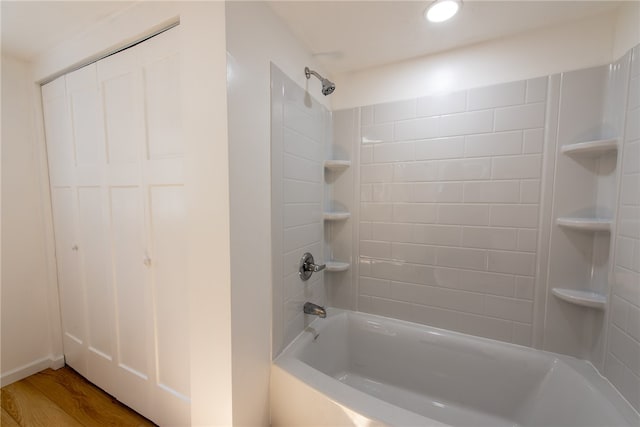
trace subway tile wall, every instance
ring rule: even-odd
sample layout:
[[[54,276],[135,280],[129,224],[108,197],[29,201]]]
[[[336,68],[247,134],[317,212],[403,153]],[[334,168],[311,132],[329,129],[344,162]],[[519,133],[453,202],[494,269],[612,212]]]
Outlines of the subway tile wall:
[[[547,87],[547,77],[481,88],[434,97],[427,97],[361,108],[359,262],[358,310],[364,311],[524,345],[531,345],[532,335],[534,281],[539,216],[541,173]]]
[[[621,187],[618,208],[618,214],[615,244],[615,260],[610,308],[607,351],[605,363],[605,374],[632,405],[640,412],[640,50],[637,46],[632,52],[631,77],[629,89],[626,125],[622,154]]]
[[[273,269],[273,356],[277,354],[305,328],[305,322],[311,321],[303,313],[303,305],[307,301],[322,305],[326,305],[326,293],[324,283],[324,272],[316,273],[305,283],[298,276],[299,260],[306,251],[312,253],[318,262],[322,261],[323,251],[322,207],[323,203],[323,164],[326,146],[331,138],[331,117],[329,112],[272,64],[272,211]]]

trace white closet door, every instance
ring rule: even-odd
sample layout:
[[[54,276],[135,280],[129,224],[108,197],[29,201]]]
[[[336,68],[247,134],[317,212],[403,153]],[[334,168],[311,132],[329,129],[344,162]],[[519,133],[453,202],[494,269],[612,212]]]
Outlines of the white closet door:
[[[114,361],[114,383],[111,393],[137,411],[158,422],[158,416],[151,411],[154,365],[153,321],[151,311],[151,290],[149,286],[147,229],[145,210],[145,186],[143,180],[143,169],[142,155],[145,142],[144,95],[142,89],[139,45],[97,62],[97,79],[102,95],[102,112],[104,119],[105,149],[107,159],[105,185],[108,198],[111,231],[113,286],[115,310],[115,345],[117,352]]]
[[[184,195],[183,160],[183,145],[180,106],[180,70],[179,39],[166,32],[140,45],[139,55],[145,103],[146,142],[143,153],[144,182],[147,186],[149,256],[151,260],[151,281],[156,352],[156,375],[153,398],[154,411],[162,414],[169,424],[175,424],[189,412],[189,364],[185,359],[189,346],[186,277],[186,215]]]
[[[131,48],[76,71],[43,87],[43,94],[58,261],[66,360],[68,364],[124,403],[161,425],[188,425],[190,420],[188,317],[186,283],[185,208],[183,178],[183,150],[180,114],[180,64],[177,27]]]
[[[60,299],[62,314],[63,340],[67,362],[83,375],[87,375],[86,344],[86,326],[84,308],[85,298],[81,270],[77,224],[77,211],[75,165],[75,151],[71,134],[71,123],[65,78],[61,77],[42,88],[42,99],[50,174],[52,208],[54,223]]]
[[[104,178],[106,157],[99,88],[97,83],[96,64],[92,64],[65,76],[70,128],[70,137],[73,154],[74,195],[77,206],[78,260],[81,264],[84,299],[84,306],[71,308],[63,307],[63,313],[74,311],[84,315],[86,334],[83,350],[86,366],[80,371],[84,376],[106,389],[110,388],[114,374],[113,366],[114,340],[114,309],[111,270],[111,251],[109,235],[108,207],[104,189]],[[71,366],[76,368],[72,362],[67,362]]]

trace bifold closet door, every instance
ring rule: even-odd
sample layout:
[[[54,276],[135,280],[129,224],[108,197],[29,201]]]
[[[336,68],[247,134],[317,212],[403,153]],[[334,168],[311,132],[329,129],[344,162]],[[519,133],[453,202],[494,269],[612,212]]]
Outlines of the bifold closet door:
[[[174,28],[135,46],[59,78],[42,88],[63,324],[65,358],[69,365],[124,403],[161,425],[188,425],[190,416],[188,318],[186,282],[185,210],[183,170],[183,152],[180,117],[180,60],[178,46],[178,28]]]

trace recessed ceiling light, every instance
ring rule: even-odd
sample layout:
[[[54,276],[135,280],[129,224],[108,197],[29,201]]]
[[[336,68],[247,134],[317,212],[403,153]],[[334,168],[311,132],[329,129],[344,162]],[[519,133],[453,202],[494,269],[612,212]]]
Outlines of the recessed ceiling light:
[[[461,0],[435,0],[425,11],[425,18],[431,22],[442,22],[451,19],[459,10],[461,6]]]

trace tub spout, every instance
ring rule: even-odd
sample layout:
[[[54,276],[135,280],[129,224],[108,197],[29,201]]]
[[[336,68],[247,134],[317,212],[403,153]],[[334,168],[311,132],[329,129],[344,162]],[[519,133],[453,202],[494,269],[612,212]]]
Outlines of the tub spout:
[[[326,318],[326,312],[325,308],[317,305],[310,302],[306,302],[304,305],[304,313],[307,314],[315,315],[321,318]]]

